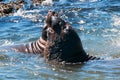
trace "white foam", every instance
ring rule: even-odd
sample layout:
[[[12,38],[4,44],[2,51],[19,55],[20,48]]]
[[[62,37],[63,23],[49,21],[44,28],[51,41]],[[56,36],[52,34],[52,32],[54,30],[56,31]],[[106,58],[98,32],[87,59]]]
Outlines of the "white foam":
[[[14,12],[14,16],[22,16],[23,14],[23,12],[20,8],[15,14]]]
[[[40,10],[34,9],[35,10],[24,11],[24,13],[33,12],[33,13],[36,12],[40,12]]]
[[[99,0],[89,0],[89,2],[97,2]]]
[[[112,29],[108,29],[102,30],[107,33],[108,32],[120,32],[118,29],[114,28]]]
[[[24,10],[20,9],[15,13],[14,12],[14,16],[24,16],[25,13],[39,13],[41,11],[36,9],[27,11],[28,10],[22,11]]]
[[[24,15],[21,17],[27,18],[35,22],[37,21],[42,22],[42,15],[40,14],[26,14],[28,15]]]
[[[46,0],[44,1],[43,1],[41,5],[52,5],[53,3],[53,1],[51,0]]]
[[[118,47],[120,47],[120,41],[119,37],[112,40],[112,45]]]
[[[77,23],[82,24],[87,23],[83,20],[81,20]]]
[[[120,26],[120,17],[116,15],[113,15],[112,19],[113,21],[112,25],[115,26]]]
[[[11,40],[0,40],[1,47],[2,46],[4,46],[14,44]]]
[[[18,10],[15,14],[14,12],[14,16],[20,16],[24,18],[27,18],[33,21],[37,21],[41,22],[42,15],[37,13],[41,12],[39,11],[41,10],[33,9],[35,10],[31,10],[27,11],[26,9],[26,11]]]

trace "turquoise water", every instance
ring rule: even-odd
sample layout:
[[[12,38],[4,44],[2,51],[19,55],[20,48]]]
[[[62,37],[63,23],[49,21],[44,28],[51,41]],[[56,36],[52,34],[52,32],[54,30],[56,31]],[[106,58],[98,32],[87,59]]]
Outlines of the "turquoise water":
[[[54,10],[59,13],[62,18],[69,22],[79,35],[82,41],[85,51],[90,54],[96,56],[103,58],[105,58],[105,60],[94,61],[90,61],[84,64],[80,65],[63,66],[51,65],[47,64],[41,56],[41,55],[26,54],[22,53],[14,52],[10,51],[0,52],[0,80],[119,80],[120,78],[120,1],[118,0],[61,0],[59,1],[53,1],[53,5],[43,6],[38,6],[30,8],[30,4],[25,5],[24,9],[18,11],[12,15],[11,16],[3,17],[0,18],[0,46],[14,45],[23,43],[27,43],[32,42],[36,40],[40,37],[42,28],[44,25],[45,16],[47,13],[49,9]]]

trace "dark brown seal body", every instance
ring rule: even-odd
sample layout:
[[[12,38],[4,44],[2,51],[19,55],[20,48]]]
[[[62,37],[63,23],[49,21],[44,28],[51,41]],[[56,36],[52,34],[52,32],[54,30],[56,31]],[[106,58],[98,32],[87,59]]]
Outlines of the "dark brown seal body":
[[[49,11],[47,17],[46,22],[46,26],[43,30],[42,37],[46,42],[47,40],[47,44],[44,52],[45,52],[44,54],[46,58],[48,61],[52,61],[63,62],[63,61],[69,63],[86,62],[86,61],[96,59],[100,59],[92,56],[90,56],[88,55],[83,48],[82,43],[80,38],[76,32],[70,25],[70,24],[66,22],[59,17],[58,18],[58,14],[57,14],[53,11]]]

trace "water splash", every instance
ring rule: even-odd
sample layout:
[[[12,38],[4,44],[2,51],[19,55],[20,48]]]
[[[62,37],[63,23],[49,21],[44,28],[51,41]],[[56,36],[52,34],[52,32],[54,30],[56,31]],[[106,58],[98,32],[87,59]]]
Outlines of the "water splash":
[[[113,22],[112,25],[115,26],[120,26],[120,16],[116,15],[113,15],[112,18]]]
[[[41,3],[43,5],[52,5],[53,3],[53,1],[51,0],[46,0]]]
[[[22,9],[18,10],[15,14],[14,12],[14,16],[20,16],[24,18],[29,19],[34,22],[42,22],[44,20],[41,20],[45,18],[44,17],[41,13],[40,15],[40,10],[35,9],[33,10],[23,10]]]
[[[23,13],[22,9],[20,9],[15,13],[14,12],[13,16],[22,16],[24,12]]]
[[[5,46],[14,44],[14,42],[10,40],[0,40],[0,44],[1,46]]]

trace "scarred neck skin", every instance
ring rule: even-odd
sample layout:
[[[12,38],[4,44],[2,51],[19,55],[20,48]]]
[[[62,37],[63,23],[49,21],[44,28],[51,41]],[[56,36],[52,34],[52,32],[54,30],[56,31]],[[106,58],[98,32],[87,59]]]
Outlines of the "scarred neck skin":
[[[38,40],[27,44],[13,45],[0,47],[0,52],[7,51],[12,51],[26,53],[39,54],[43,54],[44,52],[45,47],[46,48],[47,43],[41,36]]]

